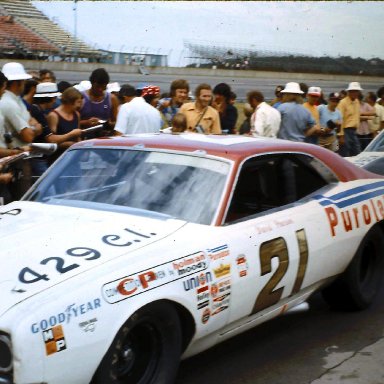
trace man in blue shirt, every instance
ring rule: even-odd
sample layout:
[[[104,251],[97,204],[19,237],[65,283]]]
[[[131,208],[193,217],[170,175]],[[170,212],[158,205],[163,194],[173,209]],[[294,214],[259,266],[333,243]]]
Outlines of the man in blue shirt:
[[[282,104],[277,107],[277,109],[281,115],[281,123],[277,138],[279,138],[293,141],[304,142],[306,137],[318,133],[317,130],[321,131],[316,125],[316,123],[309,111],[301,105],[303,92],[301,90],[299,84],[294,82],[289,82],[281,92],[283,96]]]

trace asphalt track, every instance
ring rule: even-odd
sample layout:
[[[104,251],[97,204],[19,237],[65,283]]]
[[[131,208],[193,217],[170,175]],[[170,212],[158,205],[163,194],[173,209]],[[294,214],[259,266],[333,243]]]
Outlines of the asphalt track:
[[[111,82],[118,82],[122,84],[128,83],[136,87],[140,84],[151,84],[159,86],[162,92],[168,92],[170,84],[174,79],[183,78],[189,82],[192,92],[199,83],[207,83],[214,86],[222,81],[229,84],[238,97],[238,101],[245,101],[247,92],[251,90],[258,90],[262,92],[267,100],[274,98],[274,90],[277,85],[283,85],[290,81],[295,81],[290,78],[278,77],[274,76],[261,78],[244,77],[239,74],[239,76],[216,76],[180,75],[175,72],[175,75],[153,74],[146,75],[130,73],[117,73],[109,71]],[[301,74],[301,79],[296,81],[299,82],[304,82],[309,86],[320,86],[324,92],[326,96],[331,92],[338,92],[347,87],[348,82],[338,80],[332,81],[326,80],[320,75],[317,77],[312,75],[305,79],[305,75]],[[57,77],[57,81],[65,80],[73,83],[77,83],[83,80],[88,80],[90,73],[83,72],[55,71]],[[378,88],[384,84],[384,83],[377,83],[378,80],[367,78],[360,82],[364,92],[371,91],[376,92]],[[356,81],[352,77],[350,81]]]
[[[309,309],[302,312],[287,314],[263,324],[212,348],[181,363],[176,384],[218,383],[225,384],[384,384],[384,328],[383,324],[384,310],[384,288],[375,302],[369,309],[359,312],[336,312],[329,309],[318,293],[309,300]]]

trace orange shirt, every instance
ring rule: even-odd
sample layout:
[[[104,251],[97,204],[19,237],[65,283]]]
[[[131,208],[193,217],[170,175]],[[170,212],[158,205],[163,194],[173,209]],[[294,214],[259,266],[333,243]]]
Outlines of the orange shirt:
[[[313,105],[308,102],[305,102],[303,105],[311,114],[314,119],[316,123],[316,125],[319,125],[320,119],[319,110],[318,112],[317,106]]]

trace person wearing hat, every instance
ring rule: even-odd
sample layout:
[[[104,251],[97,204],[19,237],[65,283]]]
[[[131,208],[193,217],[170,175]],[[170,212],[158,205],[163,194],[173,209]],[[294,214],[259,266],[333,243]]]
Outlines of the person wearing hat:
[[[335,92],[334,93],[330,93],[327,105],[322,104],[317,107],[319,114],[321,133],[319,137],[319,145],[332,151],[335,152],[338,150],[337,132],[340,128],[342,121],[342,117],[341,113],[337,108],[339,102],[341,97],[339,93]]]
[[[126,84],[121,86],[119,93],[119,96],[123,103],[120,107],[118,112],[115,130],[119,135],[145,133],[159,133],[162,125],[162,120],[159,111],[154,107],[146,102],[143,97],[136,96],[136,90],[133,86]]]
[[[340,101],[338,107],[342,115],[343,119],[339,136],[339,141],[340,147],[339,154],[346,157],[358,155],[361,151],[360,143],[357,136],[356,131],[360,123],[360,107],[359,96],[362,89],[359,82],[351,82],[346,90],[348,95]]]
[[[300,88],[299,84],[295,82],[289,82],[281,92],[283,95],[283,103],[279,106],[277,108],[281,115],[281,122],[277,137],[283,139],[295,141],[304,142],[307,137],[318,133],[319,129],[316,125],[316,123],[309,111],[301,105],[302,97],[304,93]]]
[[[11,171],[5,171],[0,165],[0,205],[7,204],[12,201],[12,197],[8,185],[12,182],[14,175]],[[11,149],[7,148],[7,143],[4,136],[5,131],[3,130],[4,122],[4,118],[0,112],[0,158],[9,156],[16,155],[23,151],[20,149]],[[7,79],[0,70],[0,100],[6,89]]]
[[[24,90],[25,80],[32,78],[25,70],[22,64],[15,62],[10,62],[3,65],[2,71],[8,80],[6,90],[0,101],[0,112],[4,118],[4,129],[9,139],[7,146],[9,148],[24,148],[36,138],[42,131],[42,127],[36,120],[32,118],[21,98]],[[12,190],[13,199],[18,200],[28,190],[32,183],[30,162],[24,161],[15,164],[16,173],[24,175],[12,185]]]
[[[316,86],[312,86],[308,88],[307,95],[307,100],[303,105],[303,107],[307,109],[310,112],[316,123],[317,131],[321,130],[320,129],[319,112],[317,108],[321,95],[321,88]],[[318,144],[318,135],[312,135],[307,137],[305,141],[312,144]]]
[[[0,110],[4,117],[4,122],[5,130],[14,136],[13,137],[12,147],[19,147],[32,142],[34,138],[41,133],[41,125],[31,125],[31,117],[27,109],[20,98],[24,90],[25,80],[30,79],[32,76],[26,73],[24,68],[21,64],[14,62],[4,64],[2,71],[8,80],[7,84],[7,88],[3,96],[0,101]]]
[[[52,111],[57,100],[57,97],[62,94],[58,91],[57,83],[43,82],[37,85],[33,101],[30,110],[31,115],[42,125],[42,133],[34,139],[34,142],[41,143],[45,143],[47,137],[51,134],[51,130],[49,128],[47,118],[48,113]],[[49,159],[46,155],[42,157],[31,159],[32,171],[34,176],[41,176],[49,166]]]
[[[158,103],[160,99],[160,88],[157,86],[152,85],[148,85],[143,88],[141,96],[143,97],[146,102],[156,108]]]

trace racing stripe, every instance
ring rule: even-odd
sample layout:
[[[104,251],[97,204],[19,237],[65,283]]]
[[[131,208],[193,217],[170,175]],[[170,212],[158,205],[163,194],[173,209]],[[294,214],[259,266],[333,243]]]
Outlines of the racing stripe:
[[[339,207],[344,207],[367,199],[371,197],[375,197],[384,193],[384,189],[376,189],[384,186],[384,181],[380,181],[366,185],[353,188],[347,191],[344,191],[331,196],[317,195],[313,196],[314,199],[319,200],[319,204],[323,206],[334,204]],[[368,192],[357,196],[353,196],[360,193],[369,191]],[[341,202],[339,201],[345,199],[345,200]]]
[[[324,200],[319,202],[319,204],[323,206],[327,206],[333,204],[337,206],[339,208],[344,208],[349,206],[369,199],[375,197],[379,196],[384,195],[384,189],[379,189],[381,190],[377,190],[367,193],[363,194],[338,202],[328,199],[325,198]]]

